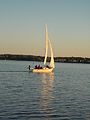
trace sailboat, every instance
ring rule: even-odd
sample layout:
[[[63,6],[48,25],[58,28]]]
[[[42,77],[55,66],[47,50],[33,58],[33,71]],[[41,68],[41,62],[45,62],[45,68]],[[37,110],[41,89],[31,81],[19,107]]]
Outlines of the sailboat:
[[[41,73],[48,73],[53,71],[55,67],[54,60],[53,51],[52,47],[51,42],[48,36],[47,25],[45,27],[45,43],[46,41],[45,45],[46,43],[45,48],[45,54],[44,63],[44,67],[39,68],[37,67],[33,68],[32,71],[32,72]],[[47,63],[48,49],[49,47],[50,49],[50,54],[51,56],[50,63],[48,66]]]

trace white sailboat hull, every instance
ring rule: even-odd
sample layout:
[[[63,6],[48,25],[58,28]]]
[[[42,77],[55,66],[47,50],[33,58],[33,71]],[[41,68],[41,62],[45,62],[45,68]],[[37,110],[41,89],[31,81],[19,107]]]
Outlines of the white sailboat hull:
[[[43,68],[41,69],[33,69],[32,72],[37,73],[49,73],[53,71],[53,68]]]

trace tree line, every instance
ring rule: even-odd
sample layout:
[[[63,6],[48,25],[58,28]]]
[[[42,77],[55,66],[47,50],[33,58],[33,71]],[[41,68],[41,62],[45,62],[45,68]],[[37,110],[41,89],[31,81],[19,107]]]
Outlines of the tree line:
[[[40,56],[30,55],[22,55],[8,54],[0,54],[0,60],[16,60],[29,61],[42,61],[43,63],[44,60],[44,56]],[[90,58],[84,57],[86,58],[82,57],[54,57],[55,62],[68,63],[85,63],[90,64]],[[47,59],[48,63],[50,61],[50,57],[48,57]]]

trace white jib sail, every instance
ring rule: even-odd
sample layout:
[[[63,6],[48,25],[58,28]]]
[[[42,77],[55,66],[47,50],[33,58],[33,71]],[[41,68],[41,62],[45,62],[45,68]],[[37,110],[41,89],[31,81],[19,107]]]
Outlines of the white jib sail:
[[[50,39],[49,40],[50,52],[51,56],[50,65],[50,67],[55,68],[54,61],[53,52],[51,44]]]
[[[45,45],[46,43],[45,48],[45,54],[44,65],[46,64],[48,52],[48,35],[47,26],[46,24],[45,35],[45,43],[46,41]]]

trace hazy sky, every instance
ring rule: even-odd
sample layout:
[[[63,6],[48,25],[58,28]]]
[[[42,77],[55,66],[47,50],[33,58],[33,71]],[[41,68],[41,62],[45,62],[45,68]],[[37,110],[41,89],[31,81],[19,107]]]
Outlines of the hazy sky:
[[[45,25],[47,22],[49,37],[51,40],[54,52],[54,56],[75,56],[90,57],[90,0],[0,0],[0,54],[3,53],[25,54],[44,55],[45,41]]]

